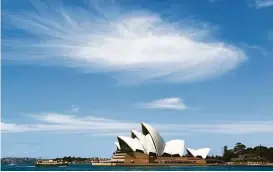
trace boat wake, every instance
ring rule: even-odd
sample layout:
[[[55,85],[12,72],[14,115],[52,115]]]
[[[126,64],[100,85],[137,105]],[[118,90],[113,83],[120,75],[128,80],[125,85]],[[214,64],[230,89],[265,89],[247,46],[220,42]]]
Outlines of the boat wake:
[[[32,168],[36,166],[15,166],[18,167],[23,167]]]

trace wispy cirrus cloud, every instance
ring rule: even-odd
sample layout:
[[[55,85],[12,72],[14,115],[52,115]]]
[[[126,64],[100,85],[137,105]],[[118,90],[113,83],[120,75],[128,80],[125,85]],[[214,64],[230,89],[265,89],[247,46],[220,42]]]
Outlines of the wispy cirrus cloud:
[[[139,9],[131,8],[127,10],[120,5],[114,4],[107,0],[107,4],[100,1],[90,4],[85,8],[79,7],[69,8],[69,6],[62,6],[57,4],[51,5],[37,1],[33,1],[35,9],[31,11],[23,11],[19,14],[13,13],[4,13],[3,18],[3,26],[8,25],[24,34],[20,36],[5,36],[3,40],[3,57],[11,60],[24,61],[29,61],[44,64],[48,63],[62,65],[69,67],[82,69],[89,72],[110,72],[117,77],[119,81],[137,82],[141,82],[149,80],[164,80],[174,82],[184,82],[201,80],[218,76],[235,68],[247,58],[243,50],[235,46],[214,38],[210,28],[194,21],[187,22],[187,20],[168,20],[160,15],[160,13],[146,9]]]
[[[249,0],[248,6],[252,7],[256,7],[258,9],[268,7],[273,6],[273,0]],[[214,2],[223,1],[221,0],[210,0],[208,1],[212,3]]]
[[[139,105],[144,108],[158,109],[162,109],[179,110],[184,110],[188,107],[184,104],[183,100],[177,97],[168,97],[170,98],[165,98],[157,100],[155,100],[151,102],[144,103],[140,103]]]
[[[33,124],[17,124],[1,123],[1,128],[2,132],[10,132],[14,133],[19,132],[41,131],[48,132],[90,132],[90,134],[95,133],[121,132],[132,127],[134,127],[134,123],[118,121],[109,119],[90,116],[79,117],[75,115],[68,114],[52,113],[44,113],[40,114],[29,115],[30,117],[38,122]]]
[[[129,135],[130,130],[135,129],[140,129],[140,124],[135,122],[116,120],[104,118],[100,118],[93,116],[87,116],[81,117],[73,115],[53,113],[45,113],[41,114],[31,115],[33,119],[37,120],[37,123],[26,124],[22,124],[8,123],[1,122],[1,133],[10,133],[33,132],[76,133],[88,133],[95,136],[112,136],[123,135],[127,133]],[[214,121],[203,123],[181,123],[177,124],[163,123],[151,123],[151,125],[157,129],[165,135],[176,135],[196,133],[210,133],[233,134],[238,134],[261,133],[273,133],[273,121],[240,121],[234,122],[230,121],[214,122]]]
[[[264,48],[260,46],[253,44],[242,44],[243,47],[248,50],[248,53],[254,53],[252,52],[260,54],[262,56],[269,56],[271,53],[271,51],[266,49],[267,48]]]
[[[256,0],[255,2],[256,8],[259,8],[257,9],[262,8],[273,6],[273,0]]]

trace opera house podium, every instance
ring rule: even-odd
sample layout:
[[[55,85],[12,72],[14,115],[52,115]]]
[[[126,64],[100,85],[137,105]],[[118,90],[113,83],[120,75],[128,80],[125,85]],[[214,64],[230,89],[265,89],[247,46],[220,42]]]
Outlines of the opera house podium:
[[[202,165],[206,164],[206,158],[211,148],[203,148],[195,150],[190,148],[186,148],[187,156],[184,156],[185,142],[184,140],[172,140],[165,143],[164,139],[161,136],[154,128],[149,125],[145,123],[141,123],[142,132],[138,132],[137,130],[131,130],[131,137],[123,136],[117,136],[117,141],[115,142],[116,150],[113,154],[112,158],[108,161],[98,162],[92,163],[92,165],[123,166],[132,165],[167,165]]]

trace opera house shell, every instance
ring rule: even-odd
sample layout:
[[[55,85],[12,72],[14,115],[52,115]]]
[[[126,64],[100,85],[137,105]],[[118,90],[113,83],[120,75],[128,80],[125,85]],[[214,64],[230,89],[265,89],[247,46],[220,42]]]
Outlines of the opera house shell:
[[[188,154],[189,154],[195,157],[199,156],[203,158],[204,160],[206,158],[210,150],[210,148],[203,148],[195,150],[190,148],[187,148],[187,150]]]
[[[161,136],[155,129],[148,124],[146,123],[141,123],[141,126],[142,132],[137,132],[139,131],[133,130],[131,131],[131,135],[130,137],[124,136],[118,136],[117,138],[117,142],[115,142],[115,144],[117,148],[117,152],[140,152],[149,155],[153,155],[157,157],[180,157],[184,156],[185,145],[185,141],[183,140],[172,140],[165,143],[164,139]],[[186,149],[188,154],[194,157],[201,157],[204,159],[206,158],[210,150],[209,148],[204,148],[193,150],[195,149],[188,148]]]

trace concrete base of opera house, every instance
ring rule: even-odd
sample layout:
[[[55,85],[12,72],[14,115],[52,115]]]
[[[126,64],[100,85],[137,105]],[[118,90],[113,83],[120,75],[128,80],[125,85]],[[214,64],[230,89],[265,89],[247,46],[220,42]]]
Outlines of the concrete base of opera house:
[[[163,156],[159,157],[155,156],[150,156],[146,154],[139,152],[130,152],[126,153],[116,153],[112,156],[111,160],[108,161],[92,162],[92,165],[97,166],[179,166],[187,166],[191,165],[198,166],[198,165],[202,166],[206,165],[206,161],[205,160],[201,158],[191,157],[167,157]]]
[[[166,164],[156,163],[140,164],[122,164],[118,163],[106,162],[101,162],[97,163],[92,163],[93,166],[206,166],[210,164],[186,164],[170,163]]]
[[[97,163],[92,163],[92,165],[97,166],[152,166],[150,167],[155,166],[229,166],[233,167],[238,166],[253,166],[255,165],[244,164],[186,164],[172,163],[166,164],[156,163],[140,164],[124,164],[108,162],[101,162]],[[273,164],[259,164],[254,166],[257,167],[273,167]]]

